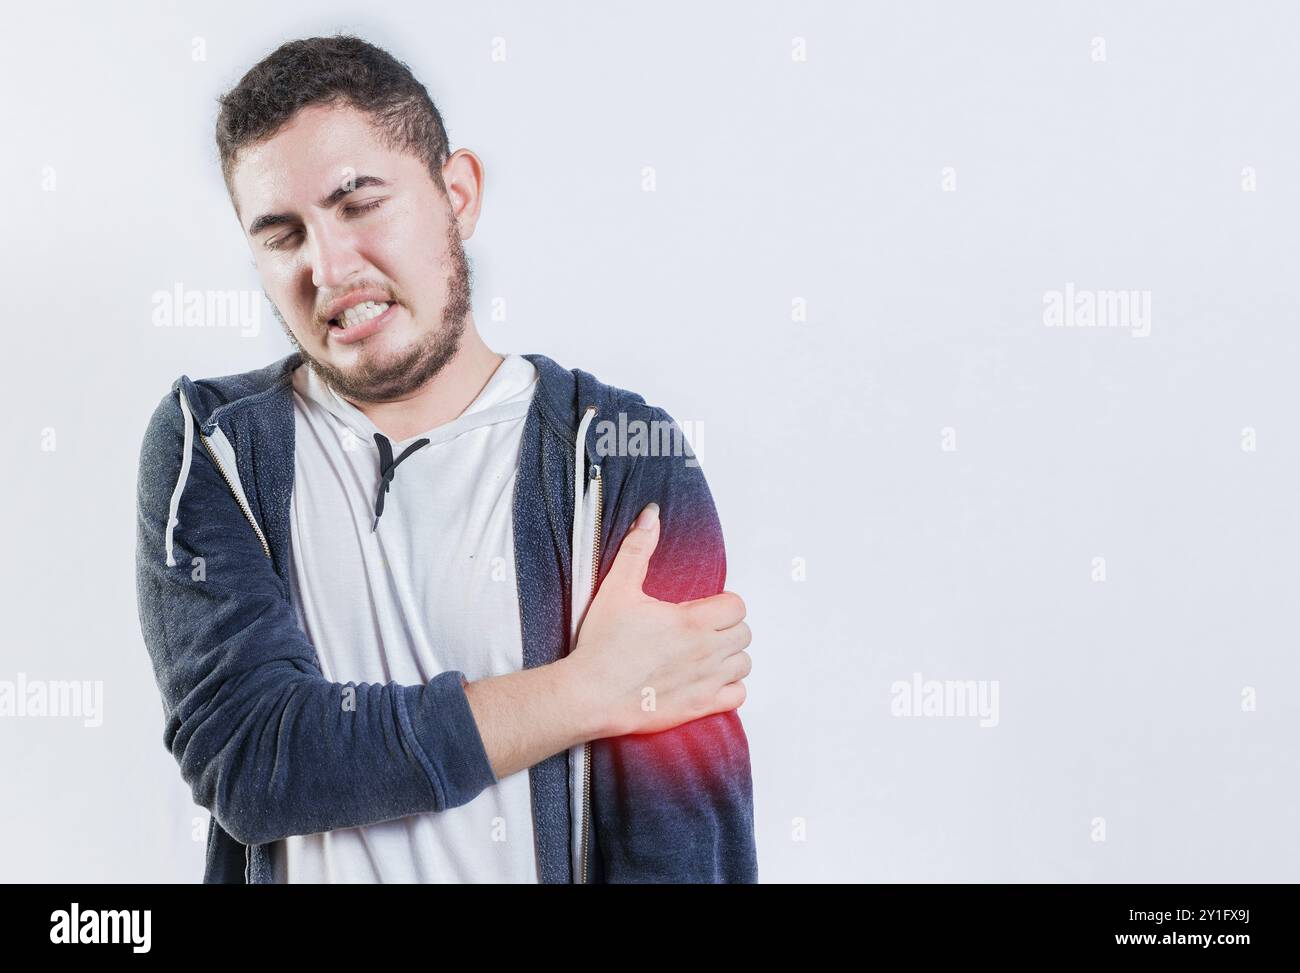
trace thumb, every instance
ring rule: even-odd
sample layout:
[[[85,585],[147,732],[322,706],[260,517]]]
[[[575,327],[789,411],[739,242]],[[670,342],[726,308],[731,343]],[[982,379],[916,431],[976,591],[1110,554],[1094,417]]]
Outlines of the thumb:
[[[647,572],[649,561],[657,545],[660,534],[659,504],[652,502],[645,507],[623,539],[605,582],[606,586],[612,583],[620,589],[631,589],[641,593]]]

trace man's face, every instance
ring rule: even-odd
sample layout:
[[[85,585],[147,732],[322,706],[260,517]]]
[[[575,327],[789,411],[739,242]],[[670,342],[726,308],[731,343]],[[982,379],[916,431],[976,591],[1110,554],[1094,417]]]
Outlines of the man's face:
[[[237,212],[251,248],[265,292],[294,345],[327,383],[349,400],[374,402],[401,399],[425,384],[455,355],[470,306],[470,275],[456,218],[423,162],[413,155],[386,148],[365,114],[349,106],[309,106],[268,141],[242,149],[232,176]],[[377,309],[364,301],[390,304],[379,316],[364,320]]]

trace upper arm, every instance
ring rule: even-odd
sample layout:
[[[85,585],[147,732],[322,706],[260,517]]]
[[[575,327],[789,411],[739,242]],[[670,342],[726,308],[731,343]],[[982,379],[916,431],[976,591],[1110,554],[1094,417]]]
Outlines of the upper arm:
[[[601,805],[596,808],[601,856],[608,881],[754,882],[757,870],[753,828],[752,782],[748,742],[738,711],[713,714],[662,732],[621,736],[599,741],[592,751],[597,777],[613,778],[613,787],[600,790]],[[650,501],[660,504],[660,538],[650,561],[643,590],[658,600],[678,603],[717,594],[725,589],[726,557],[720,519],[701,467],[693,456],[641,456],[631,487],[630,502],[620,504],[622,518],[629,521]],[[656,418],[676,424],[662,409],[653,409]]]

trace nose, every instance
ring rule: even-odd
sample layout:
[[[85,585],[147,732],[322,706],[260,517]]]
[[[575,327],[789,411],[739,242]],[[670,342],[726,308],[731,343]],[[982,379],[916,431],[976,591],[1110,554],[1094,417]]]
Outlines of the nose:
[[[363,262],[352,235],[347,228],[326,224],[316,228],[311,246],[311,264],[313,285],[318,289],[332,290],[339,287],[362,268]]]

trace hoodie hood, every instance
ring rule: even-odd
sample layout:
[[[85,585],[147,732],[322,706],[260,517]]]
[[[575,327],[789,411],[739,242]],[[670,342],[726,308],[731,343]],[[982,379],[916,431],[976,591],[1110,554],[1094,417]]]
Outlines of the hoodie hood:
[[[537,370],[527,359],[513,353],[505,356],[473,401],[455,419],[404,440],[388,440],[394,452],[399,453],[421,440],[435,446],[449,441],[471,430],[526,415],[537,380]],[[362,441],[374,448],[374,436],[383,434],[367,415],[325,383],[314,369],[307,365],[293,370],[291,380],[294,391],[304,399],[327,412]]]
[[[591,427],[594,416],[615,407],[607,399],[612,389],[582,370],[568,370],[543,355],[509,356],[462,416],[422,436],[392,444],[387,456],[375,435],[379,431],[364,414],[327,387],[304,362],[297,351],[259,370],[195,381],[183,374],[171,386],[184,420],[185,435],[180,470],[171,497],[163,552],[167,566],[175,566],[173,538],[181,499],[189,475],[195,431],[225,478],[269,557],[271,548],[253,513],[237,471],[236,453],[222,424],[244,409],[251,409],[293,388],[333,414],[379,455],[381,469],[377,466],[376,525],[382,509],[382,497],[404,452],[424,438],[445,440],[475,427],[517,416],[521,407],[516,401],[498,401],[498,393],[509,386],[513,372],[501,372],[513,357],[512,370],[527,361],[536,369],[536,383],[528,400],[522,402],[523,413],[534,405],[550,434],[560,439],[574,453],[573,531],[570,568],[575,573],[586,560],[580,533],[585,511],[592,506],[587,454],[594,455]],[[580,614],[577,603],[582,585],[575,585],[571,627],[576,630]],[[642,397],[624,393],[631,400],[643,404]],[[592,464],[590,472],[599,478],[599,467]]]
[[[230,416],[279,394],[292,379],[293,373],[304,361],[300,353],[296,351],[262,368],[246,372],[196,380],[182,374],[171,384],[172,395],[185,395],[187,408],[202,433],[209,434]],[[594,406],[601,412],[614,409],[612,394],[621,393],[626,405],[645,403],[640,396],[605,385],[593,376],[579,369],[567,369],[543,355],[523,354],[524,358],[536,367],[538,372],[537,398],[542,418],[552,433],[573,447],[581,419],[587,407]]]
[[[472,430],[525,417],[538,379],[534,365],[516,353],[504,357],[473,401],[455,418],[424,433],[399,441],[391,441],[363,411],[340,395],[308,364],[293,370],[291,380],[294,391],[304,402],[304,408],[322,410],[333,419],[340,432],[378,452],[379,483],[376,489],[372,532],[377,530],[384,510],[386,494],[393,488],[398,467],[412,455],[451,441]]]

